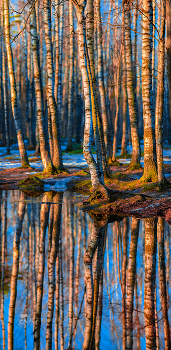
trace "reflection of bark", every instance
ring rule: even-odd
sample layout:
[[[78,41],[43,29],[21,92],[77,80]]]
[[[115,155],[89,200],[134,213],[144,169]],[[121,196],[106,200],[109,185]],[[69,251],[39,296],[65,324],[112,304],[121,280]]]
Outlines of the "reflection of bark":
[[[60,203],[58,204],[54,204],[53,207],[53,213],[54,211],[53,220],[53,225],[51,241],[51,245],[49,250],[48,259],[48,312],[47,319],[46,338],[46,349],[48,350],[52,349],[52,324],[53,318],[54,304],[55,282],[55,266],[58,248],[59,248],[59,236],[60,232],[61,220],[62,202],[61,193],[59,193],[54,196],[53,201],[56,203]]]
[[[128,262],[127,275],[127,290],[126,311],[126,349],[132,349],[133,347],[133,316],[134,296],[134,290],[136,271],[136,266],[137,246],[139,230],[139,221],[138,219],[132,218],[131,237]]]
[[[145,221],[145,272],[144,295],[144,313],[145,325],[146,345],[146,349],[148,350],[156,349],[156,339],[155,316],[155,308],[154,304],[155,298],[155,293],[156,261],[156,223],[154,218],[146,218]]]
[[[5,350],[5,332],[4,313],[4,287],[5,269],[5,257],[6,243],[6,239],[7,221],[7,201],[4,201],[4,207],[3,224],[1,249],[2,253],[1,260],[1,274],[0,278],[1,288],[1,321],[2,331],[3,345],[3,349]],[[0,227],[1,225],[1,212],[0,213]],[[1,211],[1,207],[0,206],[0,211]],[[1,231],[1,226],[0,229]],[[1,206],[1,202],[0,204]]]
[[[11,289],[10,300],[9,309],[8,330],[8,350],[13,350],[13,332],[14,326],[15,306],[17,294],[17,283],[19,267],[20,244],[20,238],[22,230],[22,227],[25,211],[24,195],[21,192],[21,202],[19,202],[18,210],[18,214],[16,226],[16,232],[14,237],[13,248],[13,263],[11,279]]]
[[[81,241],[82,225],[82,215],[81,210],[79,214],[80,216],[79,222],[78,235],[78,246],[77,259],[76,268],[75,285],[75,303],[76,311],[77,313],[78,303],[79,287],[80,271],[80,265],[81,249],[81,244],[80,246]]]
[[[99,240],[97,256],[97,262],[95,275],[94,292],[94,296],[96,292],[96,296],[97,295],[96,299],[98,298],[97,303],[98,301],[98,310],[96,310],[97,304],[94,303],[96,307],[94,307],[94,315],[96,315],[96,311],[97,313],[96,321],[95,328],[96,326],[95,333],[95,350],[99,350],[100,338],[101,329],[102,311],[103,290],[103,265],[104,259],[105,243],[105,239],[107,232],[107,228],[105,225],[100,231],[101,234]],[[94,318],[94,323],[95,321],[95,317]]]
[[[157,231],[158,246],[159,264],[159,276],[160,292],[160,296],[162,309],[164,325],[164,332],[165,346],[165,350],[169,350],[171,348],[170,337],[170,330],[168,318],[168,306],[167,302],[166,281],[165,262],[164,241],[164,220],[160,217],[158,218]]]
[[[55,324],[55,350],[58,350],[58,341],[59,325],[59,272],[60,274],[59,267],[59,252],[56,259],[56,289],[55,294],[56,294],[55,298],[56,296],[56,301],[55,305],[56,307]]]
[[[123,337],[122,335],[123,341],[123,350],[127,349],[126,348],[126,276],[127,258],[127,244],[128,226],[128,218],[124,218],[123,223],[123,250],[122,269],[122,319]]]
[[[64,304],[63,287],[63,272],[62,255],[62,232],[60,233],[59,248],[59,287],[60,305],[60,340],[60,346],[61,350],[64,350],[64,325],[63,327],[64,319]]]
[[[70,205],[70,257],[69,283],[69,348],[73,347],[72,346],[72,339],[73,331],[72,333],[73,327],[73,311],[74,293],[74,208],[72,202]]]
[[[28,203],[27,206],[27,217],[28,221],[27,225],[26,242],[26,248],[27,246],[26,254],[26,258],[25,256],[26,262],[26,273],[25,271],[26,277],[25,287],[26,291],[25,307],[25,311],[24,314],[26,314],[25,323],[25,349],[27,349],[27,326],[28,308],[28,296],[29,282],[28,284],[29,278],[29,232],[31,235],[32,231],[31,229],[30,231],[30,214],[31,210],[30,203]],[[32,234],[31,237],[32,239]],[[33,260],[34,262],[34,259]]]
[[[92,232],[89,244],[84,258],[85,270],[86,297],[86,322],[85,327],[84,338],[83,349],[86,350],[95,349],[95,330],[97,310],[99,290],[99,284],[103,262],[103,242],[106,230],[105,227],[100,229],[96,222],[93,222]],[[94,285],[93,285],[92,262],[95,252],[98,246],[97,258],[97,262],[95,274]],[[98,339],[97,343],[100,341]]]
[[[42,203],[41,207],[40,220],[40,227],[39,248],[39,262],[37,280],[37,298],[36,313],[35,317],[34,334],[34,348],[35,350],[39,350],[40,346],[40,337],[41,317],[42,307],[43,287],[44,274],[45,260],[45,238],[49,215],[49,204],[47,204],[48,200],[47,195],[44,195],[42,202],[46,203]]]

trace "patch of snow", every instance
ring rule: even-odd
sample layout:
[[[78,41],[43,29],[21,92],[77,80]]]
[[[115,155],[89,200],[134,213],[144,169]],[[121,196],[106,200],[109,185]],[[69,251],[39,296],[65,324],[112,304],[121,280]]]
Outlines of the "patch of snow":
[[[55,179],[51,178],[47,179],[44,179],[44,190],[47,191],[53,190],[54,191],[58,191],[56,192],[62,191],[62,192],[66,191],[68,187],[67,188],[67,183],[73,179],[75,179],[78,177],[67,177],[69,178],[59,179]]]

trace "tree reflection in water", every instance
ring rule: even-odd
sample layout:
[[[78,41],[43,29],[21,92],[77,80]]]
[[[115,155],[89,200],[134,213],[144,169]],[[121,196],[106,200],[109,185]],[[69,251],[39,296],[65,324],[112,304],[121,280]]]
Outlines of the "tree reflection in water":
[[[0,312],[1,316],[0,329],[0,348],[4,349],[76,349],[92,350],[105,349],[171,349],[170,332],[170,320],[171,316],[170,305],[171,290],[170,283],[170,249],[171,231],[167,222],[162,218],[148,218],[141,220],[133,218],[124,218],[119,222],[108,223],[104,220],[94,221],[74,203],[75,199],[74,195],[68,192],[64,193],[47,193],[37,198],[31,199],[18,191],[0,191]]]

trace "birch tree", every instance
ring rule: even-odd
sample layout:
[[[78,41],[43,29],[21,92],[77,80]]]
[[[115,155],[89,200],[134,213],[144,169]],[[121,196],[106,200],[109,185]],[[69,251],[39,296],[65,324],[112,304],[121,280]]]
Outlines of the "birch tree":
[[[81,3],[83,1],[78,2],[77,0],[72,0],[75,5],[77,14],[78,26],[78,37],[79,55],[83,86],[84,88],[85,110],[85,120],[84,135],[83,150],[84,156],[86,160],[90,170],[91,180],[94,191],[98,190],[102,193],[104,197],[108,197],[107,192],[104,186],[104,175],[103,171],[102,162],[99,161],[98,166],[95,161],[92,154],[91,147],[91,112],[92,114],[91,105],[91,94],[93,94],[93,88],[91,78],[89,73],[90,73],[86,40],[85,21],[85,16],[84,14],[86,2]],[[96,147],[97,157],[99,157],[99,152],[101,152],[101,147],[99,137],[96,143]],[[98,125],[95,119],[96,131],[95,138],[97,138],[96,134],[98,133]],[[94,101],[93,99],[93,108],[95,108]]]
[[[165,0],[162,0],[161,7],[162,5],[161,20],[160,37],[159,42],[158,53],[159,51],[158,60],[158,75],[157,92],[156,105],[155,126],[156,144],[157,162],[158,182],[160,187],[164,185],[166,181],[164,176],[163,155],[163,121],[164,93],[164,83],[165,61],[165,25],[166,9],[166,5]]]
[[[29,163],[25,146],[24,141],[24,137],[22,129],[21,124],[19,109],[17,94],[16,82],[14,68],[13,55],[10,38],[10,25],[9,8],[9,4],[8,0],[4,0],[3,2],[4,10],[4,30],[6,46],[7,54],[8,67],[10,80],[11,96],[11,100],[13,116],[14,117],[15,125],[17,136],[18,143],[21,160],[21,164],[23,168],[25,168],[29,167]]]
[[[31,13],[31,35],[32,39],[33,59],[34,72],[35,90],[36,95],[37,113],[37,120],[39,132],[40,149],[42,162],[44,167],[44,170],[47,171],[51,172],[53,171],[53,167],[52,162],[50,156],[49,148],[46,136],[44,118],[43,94],[42,85],[42,81],[40,65],[39,46],[39,39],[37,33],[36,12],[35,8],[35,4],[34,3]]]
[[[67,150],[72,150],[72,145],[73,127],[73,110],[74,90],[74,30],[73,11],[73,5],[71,0],[69,0],[69,89],[68,108],[68,116],[67,135]]]
[[[47,60],[47,93],[48,102],[51,118],[52,131],[53,139],[53,164],[55,167],[57,171],[63,169],[62,156],[60,140],[60,134],[59,117],[57,111],[57,107],[55,99],[54,90],[54,85],[55,81],[53,61],[52,37],[51,32],[51,13],[50,4],[49,0],[45,0],[43,1],[44,9],[44,20],[45,36]]]
[[[109,135],[108,125],[107,114],[106,101],[105,90],[104,81],[103,62],[103,56],[102,37],[102,25],[101,21],[100,4],[100,0],[96,0],[96,11],[97,31],[97,37],[98,57],[98,80],[100,97],[101,105],[101,110],[103,125],[104,140],[105,144],[107,157],[109,157],[109,139],[108,141]]]
[[[133,70],[132,52],[131,31],[131,23],[130,4],[129,2],[125,2],[124,6],[125,16],[125,52],[126,58],[127,80],[127,92],[128,100],[129,112],[130,120],[131,132],[132,148],[133,148],[130,166],[131,169],[136,169],[134,168],[140,167],[140,147],[139,142],[138,127],[137,112],[136,103],[135,86]]]
[[[143,25],[142,44],[142,92],[143,108],[144,130],[144,168],[143,179],[146,181],[156,181],[157,177],[156,161],[155,156],[155,150],[154,127],[154,106],[153,101],[152,78],[152,53],[153,41],[152,37],[153,31],[153,15],[152,0],[143,0],[143,20],[142,27]]]

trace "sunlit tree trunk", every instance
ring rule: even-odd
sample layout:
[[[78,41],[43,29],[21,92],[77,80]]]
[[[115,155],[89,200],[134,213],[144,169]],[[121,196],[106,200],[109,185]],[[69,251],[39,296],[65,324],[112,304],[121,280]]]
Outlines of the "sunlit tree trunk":
[[[161,16],[161,20],[160,37],[158,51],[159,52],[158,57],[158,75],[157,92],[156,105],[155,126],[156,144],[157,162],[158,180],[159,186],[160,186],[164,185],[165,181],[164,173],[163,158],[163,124],[164,120],[163,116],[164,112],[164,85],[165,59],[165,23],[166,9],[166,5],[165,0],[163,0],[161,4],[162,8]]]
[[[59,55],[58,62],[58,87],[57,96],[58,94],[57,104],[59,116],[59,123],[61,123],[62,111],[62,70],[63,52],[63,39],[64,21],[64,2],[62,1],[63,2],[59,2],[59,33],[58,50]]]
[[[10,154],[10,147],[9,130],[9,120],[8,109],[7,102],[8,104],[7,97],[7,87],[8,83],[7,78],[7,60],[6,47],[4,39],[4,36],[2,39],[2,73],[3,91],[3,104],[4,112],[5,126],[5,130],[6,146],[7,154]],[[4,20],[3,14],[3,10],[2,12],[1,22],[2,30],[3,35],[4,33],[4,23],[3,18]]]
[[[132,146],[133,150],[132,155],[130,166],[132,168],[140,165],[140,149],[138,131],[138,124],[137,113],[136,102],[135,87],[132,57],[132,53],[131,32],[131,22],[130,3],[126,3],[124,7],[125,11],[125,48],[126,58],[127,80],[127,88],[128,102],[129,110],[130,122],[131,132]]]
[[[87,50],[86,54],[88,75],[90,84],[90,91],[91,107],[93,126],[94,133],[97,158],[97,162],[100,174],[101,172],[101,168],[103,168],[104,175],[107,175],[107,164],[105,146],[104,139],[104,135],[101,115],[99,106],[98,97],[97,85],[95,69],[94,52],[94,4],[93,0],[87,0],[87,4],[86,9],[87,12],[86,17],[86,46]]]
[[[165,346],[165,350],[169,350],[171,348],[170,335],[170,329],[168,317],[168,304],[167,300],[166,279],[166,272],[165,261],[164,240],[164,221],[165,220],[160,217],[158,218],[157,231],[158,248],[159,264],[159,275],[160,293],[160,297],[162,309],[164,325],[164,334]]]
[[[122,85],[123,103],[122,109],[123,117],[123,126],[122,141],[122,145],[121,154],[126,154],[127,152],[127,87],[126,68],[126,63],[125,44],[125,36],[124,29],[123,27],[122,40],[123,40],[122,47]],[[123,11],[122,18],[122,24],[125,28],[124,13]]]
[[[166,40],[167,58],[167,74],[168,78],[169,92],[169,98],[170,116],[170,122],[171,120],[171,0],[166,0]]]
[[[13,350],[14,343],[13,342],[14,321],[15,313],[15,309],[17,293],[17,283],[19,267],[20,247],[20,240],[25,211],[25,208],[24,195],[21,193],[20,199],[18,207],[18,214],[16,226],[16,232],[14,237],[13,246],[13,261],[11,279],[11,288],[10,297],[9,308],[8,329],[8,350]]]
[[[115,97],[116,105],[116,110],[115,117],[114,130],[113,147],[112,162],[116,161],[117,144],[118,136],[118,126],[119,110],[119,106],[120,88],[120,70],[121,56],[121,52],[118,60],[118,64],[116,76],[116,86],[115,93],[116,99]]]
[[[51,13],[50,4],[49,0],[45,0],[43,1],[44,11],[44,18],[45,40],[46,44],[47,66],[47,95],[48,103],[50,111],[52,127],[53,143],[53,163],[55,167],[60,169],[63,167],[62,160],[62,156],[60,140],[60,134],[59,117],[57,111],[57,107],[55,99],[54,91],[55,75],[54,77],[53,57],[52,40],[51,29]]]
[[[156,222],[155,218],[146,218],[145,221],[145,271],[144,294],[144,315],[145,325],[146,347],[147,350],[156,350],[156,339],[155,316],[155,309],[154,305],[155,297],[155,289],[156,267]]]
[[[98,80],[100,97],[101,105],[101,110],[103,125],[104,140],[105,144],[107,157],[109,157],[109,148],[108,139],[109,135],[107,115],[106,102],[105,90],[104,81],[103,62],[103,56],[102,37],[102,25],[101,21],[100,4],[100,0],[96,0],[96,10],[97,30],[97,37],[98,57]]]
[[[153,41],[152,37],[153,31],[153,24],[152,26],[153,19],[153,15],[152,0],[143,0],[143,21],[142,25],[143,29],[142,40],[142,92],[143,108],[144,130],[144,170],[143,179],[146,181],[156,181],[157,175],[155,156],[154,128],[154,106],[153,101],[152,78],[152,55]]]
[[[46,137],[44,118],[43,94],[42,87],[42,81],[40,65],[39,48],[39,41],[37,33],[36,15],[35,6],[34,4],[31,14],[31,32],[32,38],[33,60],[34,71],[35,89],[36,94],[37,114],[37,119],[39,135],[40,149],[42,161],[44,168],[45,171],[52,171],[52,162],[50,156],[48,143]]]
[[[74,30],[73,11],[73,5],[71,0],[69,2],[69,87],[68,106],[68,117],[67,136],[67,150],[72,150],[72,146],[73,128],[73,112],[74,92]]]
[[[23,167],[28,167],[29,165],[27,154],[24,142],[24,138],[22,129],[21,124],[17,94],[15,75],[14,70],[14,66],[12,49],[10,39],[10,23],[9,8],[9,4],[8,0],[4,0],[3,2],[4,6],[4,28],[6,44],[7,56],[9,74],[10,80],[11,94],[11,98],[12,110],[15,123],[16,133],[17,133],[18,145],[21,159],[21,163]]]
[[[91,97],[90,88],[92,89],[92,82],[90,87],[90,82],[89,78],[88,69],[90,74],[90,67],[88,67],[88,62],[86,41],[85,24],[85,19],[84,15],[85,5],[83,6],[76,4],[77,15],[78,23],[78,34],[79,54],[80,64],[82,75],[82,79],[84,88],[85,110],[85,121],[84,134],[83,153],[89,167],[93,189],[95,190],[100,189],[106,194],[106,189],[104,192],[104,176],[102,164],[101,162],[98,163],[98,167],[92,155],[91,148]],[[101,148],[100,141],[98,138],[98,145],[96,145],[97,157],[99,152],[101,154]],[[76,3],[72,0],[74,4]],[[97,130],[97,123],[96,128]]]
[[[59,61],[59,0],[56,0],[55,3],[55,38],[56,42],[55,59],[55,96],[56,102],[57,104],[58,84],[58,79]]]

